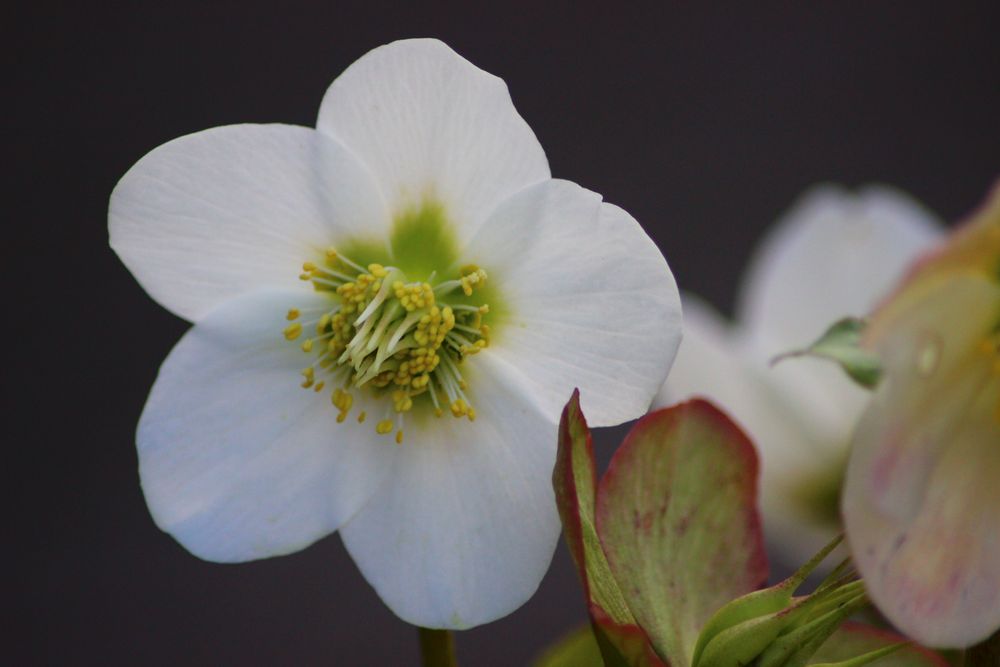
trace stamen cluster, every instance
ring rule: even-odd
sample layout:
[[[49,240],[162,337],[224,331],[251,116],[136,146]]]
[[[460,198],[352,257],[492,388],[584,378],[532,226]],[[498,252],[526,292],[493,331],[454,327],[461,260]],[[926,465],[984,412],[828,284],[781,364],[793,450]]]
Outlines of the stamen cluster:
[[[468,299],[452,298],[459,290],[467,298],[486,283],[487,273],[474,265],[462,266],[455,278],[434,283],[436,272],[423,282],[410,282],[400,268],[373,263],[363,267],[330,247],[322,264],[304,262],[300,280],[311,282],[316,290],[330,294],[334,306],[315,310],[317,318],[300,323],[301,312],[294,308],[288,311],[289,324],[284,331],[286,340],[298,340],[309,326],[315,333],[301,341],[301,350],[317,358],[302,370],[302,387],[321,393],[329,382],[337,385],[331,392],[331,402],[338,410],[337,422],[345,421],[354,403],[353,391],[367,387],[377,396],[388,396],[386,411],[374,428],[379,435],[396,431],[396,443],[403,442],[402,415],[414,409],[416,402],[426,402],[440,418],[446,407],[454,417],[475,420],[476,413],[464,391],[468,388],[459,368],[465,357],[488,346],[490,328],[481,321],[489,309],[488,304],[468,304]],[[358,422],[366,421],[366,412],[358,412]]]

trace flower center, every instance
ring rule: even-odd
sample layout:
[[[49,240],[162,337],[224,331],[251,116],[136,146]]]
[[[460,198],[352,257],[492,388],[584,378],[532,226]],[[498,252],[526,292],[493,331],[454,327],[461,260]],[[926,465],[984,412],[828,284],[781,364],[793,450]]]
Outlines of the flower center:
[[[385,412],[374,428],[380,435],[394,432],[397,444],[403,440],[403,416],[422,404],[440,418],[447,409],[454,417],[475,420],[476,413],[465,392],[467,386],[460,369],[465,358],[488,346],[490,330],[483,320],[490,307],[481,297],[488,274],[476,265],[464,265],[452,274],[439,276],[434,270],[425,281],[411,281],[401,268],[374,263],[363,266],[331,247],[321,262],[304,262],[300,278],[330,297],[330,304],[307,313],[294,308],[288,311],[284,337],[290,341],[300,341],[301,350],[314,360],[302,370],[302,387],[320,393],[329,386],[332,404],[338,411],[337,422],[344,422],[353,408],[354,392],[368,391],[385,400]],[[368,415],[360,410],[355,418],[363,423]]]

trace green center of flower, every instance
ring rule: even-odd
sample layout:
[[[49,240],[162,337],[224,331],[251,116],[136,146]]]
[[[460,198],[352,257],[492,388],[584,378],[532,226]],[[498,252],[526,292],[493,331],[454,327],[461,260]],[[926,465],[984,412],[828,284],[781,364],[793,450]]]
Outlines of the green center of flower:
[[[466,392],[468,387],[462,372],[463,360],[488,346],[491,332],[484,320],[490,311],[486,270],[471,264],[437,270],[428,265],[436,259],[453,267],[451,246],[438,208],[425,207],[397,221],[385,262],[360,263],[360,255],[372,255],[358,244],[358,258],[330,246],[320,260],[304,262],[299,278],[330,298],[330,304],[310,311],[288,310],[284,338],[296,342],[312,362],[302,370],[302,387],[318,393],[328,389],[333,406],[338,410],[337,422],[343,422],[351,414],[357,392],[369,391],[386,406],[382,414],[373,416],[377,434],[395,433],[396,443],[402,443],[404,415],[417,410],[432,411],[438,418],[449,412],[456,418],[475,419],[476,413]],[[363,423],[369,415],[359,409],[355,418]]]

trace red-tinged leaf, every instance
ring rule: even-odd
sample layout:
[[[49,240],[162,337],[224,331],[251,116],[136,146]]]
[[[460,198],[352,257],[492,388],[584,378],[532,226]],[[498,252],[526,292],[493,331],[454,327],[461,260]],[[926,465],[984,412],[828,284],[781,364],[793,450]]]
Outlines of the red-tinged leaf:
[[[553,473],[553,484],[567,544],[583,586],[597,641],[607,664],[650,667],[666,667],[652,651],[645,633],[636,623],[611,572],[596,532],[594,520],[596,479],[592,442],[588,426],[579,406],[579,394],[576,390],[562,413],[559,431],[559,444],[556,463]]]
[[[860,623],[846,622],[825,642],[809,661],[809,665],[844,661],[889,645],[908,641],[905,637],[895,633],[874,628]],[[914,644],[910,644],[891,654],[871,663],[871,667],[948,667],[948,663],[944,658],[930,650]]]
[[[597,492],[596,526],[609,568],[638,624],[645,630],[659,656],[675,665],[690,665],[699,631],[708,618],[725,603],[764,584],[768,571],[757,507],[758,460],[752,444],[732,421],[707,401],[696,400],[651,413],[639,421],[615,454]]]
[[[613,621],[596,605],[590,604],[593,631],[607,667],[670,667],[670,665],[661,659],[654,650],[645,631],[638,624],[618,624]]]

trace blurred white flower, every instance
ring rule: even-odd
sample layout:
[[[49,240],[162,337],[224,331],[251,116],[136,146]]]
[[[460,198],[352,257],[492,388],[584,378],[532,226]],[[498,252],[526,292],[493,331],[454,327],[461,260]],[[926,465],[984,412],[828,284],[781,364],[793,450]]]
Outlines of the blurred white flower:
[[[852,555],[873,602],[899,629],[925,645],[960,649],[984,640],[1000,627],[1000,187],[983,208],[939,248],[915,264],[898,289],[872,315],[861,345],[879,355],[883,375],[872,401],[860,423],[853,442],[843,498],[844,521]]]
[[[140,421],[137,439],[142,486],[154,520],[196,556],[231,563],[293,552],[338,529],[351,556],[388,606],[409,623],[431,627],[469,627],[504,616],[529,598],[547,569],[560,530],[551,485],[559,412],[575,386],[580,388],[589,417],[602,426],[641,416],[667,373],[680,337],[680,304],[673,278],[657,247],[627,213],[573,183],[551,179],[543,148],[514,108],[503,81],[482,71],[436,40],[408,40],[375,49],[352,65],[328,88],[315,129],[283,125],[239,125],[211,129],[171,141],[146,155],[121,180],[110,199],[110,243],[151,297],[194,324],[163,364]]]
[[[775,225],[754,254],[739,293],[736,323],[731,325],[695,296],[684,294],[684,339],[668,379],[653,405],[662,406],[695,394],[713,398],[749,431],[762,456],[761,503],[766,537],[782,560],[790,564],[805,561],[840,530],[838,502],[851,434],[870,394],[852,383],[835,363],[806,357],[769,366],[774,356],[812,344],[833,322],[847,315],[862,316],[871,310],[913,259],[940,238],[942,228],[932,215],[904,194],[885,187],[869,187],[855,194],[830,185],[813,188]]]

